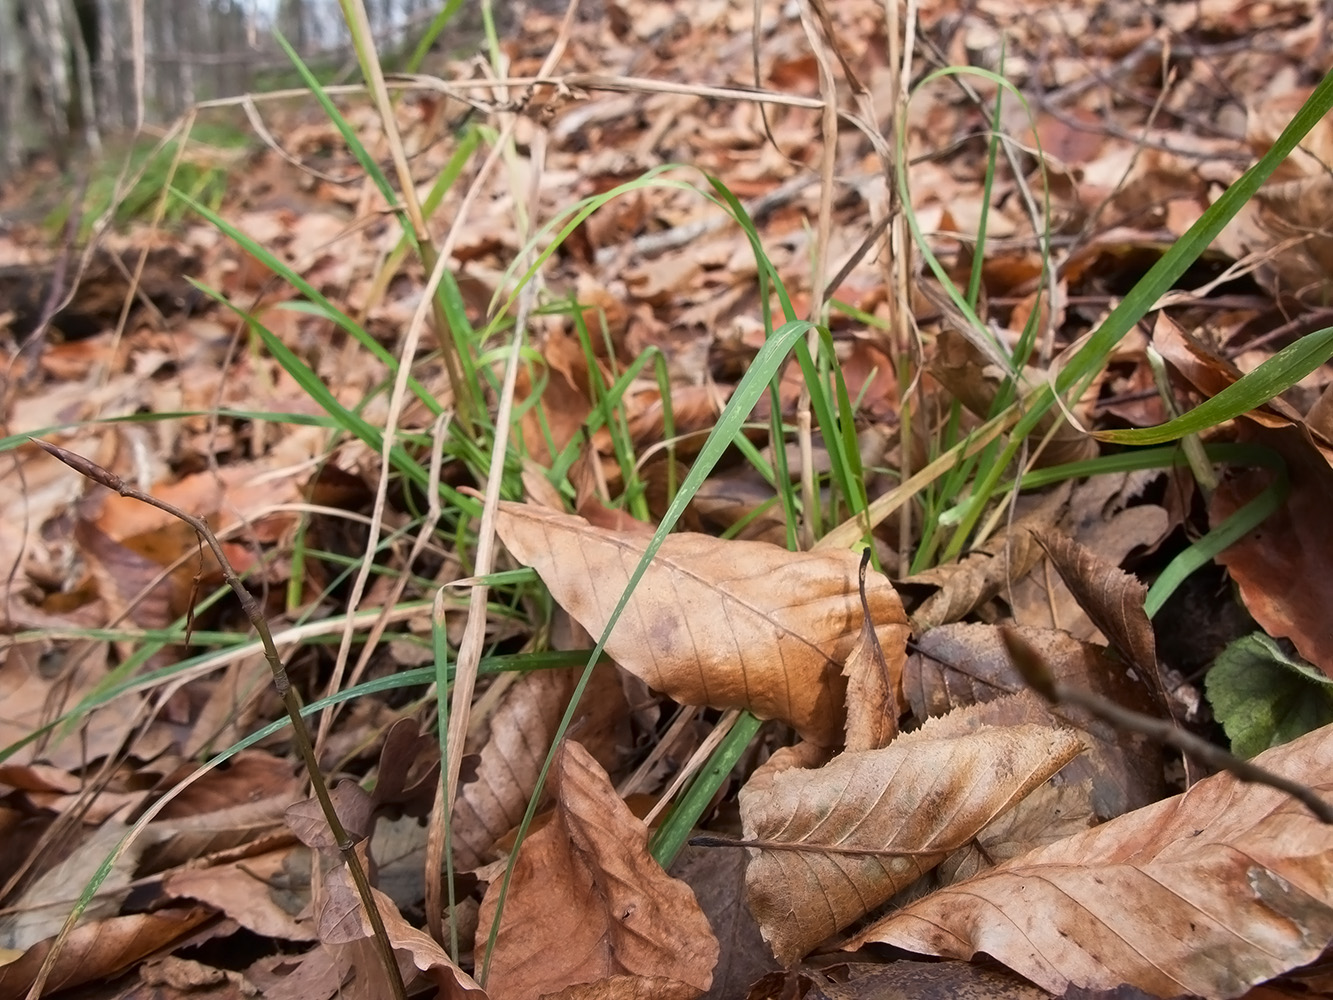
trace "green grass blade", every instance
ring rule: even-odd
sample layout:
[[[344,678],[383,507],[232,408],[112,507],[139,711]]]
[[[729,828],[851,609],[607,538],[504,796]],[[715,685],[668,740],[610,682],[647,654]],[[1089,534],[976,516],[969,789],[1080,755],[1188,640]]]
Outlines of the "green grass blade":
[[[1094,432],[1094,437],[1112,443],[1132,445],[1150,445],[1173,441],[1215,426],[1263,405],[1313,372],[1333,356],[1333,326],[1301,338],[1261,364],[1255,369],[1198,406],[1176,418],[1154,427]]]
[[[1333,71],[1328,73],[1261,159],[1230,186],[1143,276],[1091,337],[1056,376],[1054,390],[1048,383],[1041,386],[1033,395],[1013,429],[1004,452],[977,485],[973,501],[951,539],[943,557],[946,561],[957,557],[975,527],[1000,477],[1016,456],[1025,438],[1032,432],[1053,404],[1055,391],[1063,395],[1082,386],[1099,371],[1118,342],[1154,307],[1164,293],[1178,280],[1311,129],[1333,108]]]
[[[671,810],[670,814],[653,835],[649,845],[650,852],[663,868],[669,868],[688,839],[697,820],[707,808],[717,790],[726,779],[762,725],[762,721],[747,712],[743,712],[701,771],[697,774],[686,792]]]
[[[1278,510],[1285,501],[1289,492],[1289,484],[1285,464],[1279,461],[1275,463],[1276,474],[1272,483],[1255,497],[1237,510],[1216,528],[1210,531],[1176,556],[1159,576],[1147,593],[1144,604],[1147,615],[1152,618],[1187,577],[1210,562],[1220,553],[1238,541]]]

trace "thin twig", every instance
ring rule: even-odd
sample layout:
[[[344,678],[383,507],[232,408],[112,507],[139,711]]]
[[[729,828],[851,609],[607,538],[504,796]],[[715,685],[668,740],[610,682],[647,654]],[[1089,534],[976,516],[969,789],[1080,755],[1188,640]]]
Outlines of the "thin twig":
[[[1093,692],[1061,684],[1054,677],[1039,653],[1014,630],[1002,627],[1000,634],[1014,666],[1027,683],[1053,704],[1071,703],[1122,730],[1141,734],[1157,742],[1169,745],[1213,768],[1227,771],[1239,780],[1273,787],[1300,801],[1322,822],[1333,824],[1333,807],[1310,787],[1236,756],[1168,720],[1129,710]]]
[[[406,1000],[406,991],[382,917],[373,898],[369,880],[355,852],[355,843],[340,821],[319,768],[309,731],[302,716],[299,696],[292,687],[273,640],[272,634],[257,602],[235,572],[216,536],[203,519],[188,513],[169,503],[128,485],[119,477],[88,459],[45,441],[30,439],[45,451],[86,478],[119,494],[157,508],[189,525],[214,554],[226,580],[258,634],[278,692],[292,722],[295,741],[301,755],[316,797],[326,818],[335,842],[351,875],[370,923],[395,999]]]

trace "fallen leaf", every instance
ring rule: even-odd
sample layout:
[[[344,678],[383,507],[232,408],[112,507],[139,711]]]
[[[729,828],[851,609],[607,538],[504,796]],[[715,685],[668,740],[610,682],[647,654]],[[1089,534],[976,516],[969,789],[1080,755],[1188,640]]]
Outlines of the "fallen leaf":
[[[856,641],[861,622],[856,583],[857,556],[840,550],[794,553],[763,543],[726,541],[701,534],[669,535],[638,584],[605,649],[624,668],[681,703],[722,708],[745,708],[761,718],[778,718],[790,723],[804,737],[828,747],[841,739],[845,685],[839,670]],[[536,569],[556,600],[593,635],[600,635],[648,542],[645,538],[594,529],[584,519],[506,502],[501,506],[496,529],[517,560]],[[884,577],[874,576],[867,594],[882,648],[891,656],[904,647],[908,631],[900,600]]]
[[[426,933],[407,922],[389,897],[373,887],[371,893],[406,984],[410,986],[415,978],[424,977],[435,985],[441,998],[482,998],[486,995],[472,978],[455,965],[438,943]],[[373,931],[345,865],[336,864],[325,873],[324,884],[328,892],[318,919],[321,940],[328,944],[357,946],[359,972],[370,980],[362,984],[363,988],[383,979],[385,973],[380,965],[378,950],[373,947]],[[333,941],[325,936],[328,928],[337,928]],[[379,996],[384,995],[388,985],[381,982]]]
[[[24,950],[59,932],[79,896],[104,862],[118,848],[129,827],[123,822],[109,821],[87,834],[68,857],[44,871],[7,908],[13,911],[0,918],[0,947]],[[84,912],[88,922],[116,915],[123,900],[128,896],[139,858],[152,843],[152,836],[140,836],[131,842],[109,871]]]
[[[578,743],[565,742],[555,762],[556,808],[552,822],[523,841],[516,861],[486,983],[493,995],[522,1000],[553,994],[579,984],[596,984],[622,977],[649,981],[653,996],[694,998],[710,987],[719,945],[688,886],[666,875],[647,851],[647,830],[616,795],[604,772]],[[501,884],[494,881],[482,904],[476,951],[484,954]],[[614,996],[630,995],[620,983]]]
[[[1305,427],[1261,428],[1239,420],[1241,442],[1256,442],[1277,451],[1286,463],[1290,486],[1286,501],[1258,527],[1218,555],[1217,560],[1227,568],[1247,609],[1268,636],[1291,639],[1301,656],[1333,677],[1333,621],[1328,614],[1330,594],[1326,569],[1333,554],[1333,532],[1329,531],[1328,499],[1333,493],[1333,472],[1328,449],[1312,439]],[[1237,469],[1223,479],[1210,504],[1209,521],[1215,527],[1271,485],[1273,474],[1270,469]]]
[[[1158,680],[1155,640],[1151,623],[1144,609],[1147,587],[1135,578],[1068,537],[1052,532],[1040,532],[1037,536],[1066,584],[1074,594],[1080,605],[1123,658],[1150,679]]]
[[[170,874],[163,881],[163,891],[172,897],[183,897],[208,905],[232,918],[243,927],[260,936],[293,941],[311,941],[317,936],[310,924],[297,922],[296,915],[308,899],[308,892],[299,891],[308,887],[309,877],[308,854],[303,864],[294,855],[305,851],[295,848],[286,848],[223,865],[184,869]]]
[[[744,899],[746,860],[743,851],[685,845],[670,868],[671,874],[689,885],[719,942],[720,955],[711,986],[701,1000],[727,1000],[744,995],[751,984],[765,974],[778,968]]]
[[[44,990],[52,992],[97,980],[110,980],[119,972],[145,956],[178,939],[214,914],[206,907],[168,908],[149,913],[115,917],[75,927],[64,943]],[[48,938],[31,947],[16,961],[0,966],[0,1000],[17,1000],[27,994],[50,949],[54,938]]]
[[[1333,831],[1291,798],[1267,785],[1247,784],[1224,772],[1197,783],[1190,791],[1122,816],[1087,832],[1034,851],[907,906],[859,934],[849,948],[875,940],[924,954],[966,959],[982,951],[1057,995],[1071,986],[1107,990],[1126,984],[1164,998],[1186,994],[1223,1000],[1314,959],[1333,939]],[[1256,763],[1327,794],[1333,791],[1333,727],[1328,727],[1260,755]]]
[[[772,843],[775,847],[748,847],[747,892],[750,906],[778,960],[788,966],[826,938],[864,916],[963,845],[981,829],[1047,779],[1079,752],[1082,744],[1072,732],[1039,726],[991,727],[974,734],[936,738],[931,723],[882,749],[844,753],[820,768],[760,768],[741,792],[740,803],[745,840]]]
[[[880,644],[865,592],[865,579],[869,556],[868,549],[862,554],[859,572],[859,592],[863,613],[861,634],[843,666],[843,672],[847,679],[847,716],[845,745],[848,750],[877,749],[887,745],[898,733],[898,721],[905,649],[894,649],[891,663]]]
[[[475,780],[462,784],[454,807],[452,836],[457,868],[471,871],[494,858],[493,846],[520,823],[549,748],[578,679],[579,670],[535,671],[516,680],[488,723],[488,738],[480,751]],[[624,697],[615,668],[607,666],[596,667],[581,705],[579,735],[588,740],[595,757],[611,766],[616,743],[624,740],[617,730],[623,721]]]
[[[1054,780],[1063,783],[1089,782],[1092,804],[1098,816],[1105,820],[1156,801],[1165,791],[1161,750],[1141,735],[1123,732],[1073,705],[1051,706],[1038,698],[1009,703],[1006,713],[991,719],[991,723],[1011,725],[1028,722],[1074,726],[1085,736],[1090,750],[1069,763]],[[916,642],[916,651],[908,658],[904,679],[905,698],[916,717],[940,716],[972,703],[987,703],[1029,690],[1013,664],[997,626],[958,623],[932,630]],[[1147,681],[1134,670],[1106,655],[1104,650],[1057,630],[1011,626],[1024,641],[1039,651],[1053,678],[1060,683],[1091,691],[1127,708],[1150,715],[1159,710]]]

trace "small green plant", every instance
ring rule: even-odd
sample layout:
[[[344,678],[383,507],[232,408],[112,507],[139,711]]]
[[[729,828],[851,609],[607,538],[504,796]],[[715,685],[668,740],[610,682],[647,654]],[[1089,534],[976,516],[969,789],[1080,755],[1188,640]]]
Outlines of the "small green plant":
[[[158,142],[142,137],[123,150],[108,149],[89,180],[81,202],[76,206],[72,195],[67,195],[45,219],[45,227],[54,234],[66,231],[71,210],[80,211],[78,241],[87,240],[97,222],[109,213],[115,226],[150,219],[165,190],[174,187],[189,194],[195,201],[213,208],[220,206],[240,157],[252,146],[252,138],[245,132],[222,123],[198,124],[188,134]],[[184,218],[189,209],[178,203],[167,202],[163,219],[173,222]],[[132,178],[128,190],[116,195],[122,177]]]

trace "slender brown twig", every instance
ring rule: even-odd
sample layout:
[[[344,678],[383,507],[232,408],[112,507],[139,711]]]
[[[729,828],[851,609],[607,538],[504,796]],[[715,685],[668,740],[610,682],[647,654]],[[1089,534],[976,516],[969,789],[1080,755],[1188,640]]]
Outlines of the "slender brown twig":
[[[30,439],[49,454],[85,477],[125,497],[150,505],[188,524],[213,553],[221,568],[226,581],[239,600],[246,615],[258,634],[278,692],[292,722],[294,737],[316,797],[325,816],[337,847],[348,869],[366,912],[395,1000],[406,1000],[406,989],[381,915],[373,897],[368,877],[355,852],[355,842],[341,823],[318,765],[309,731],[302,715],[300,698],[292,687],[258,603],[235,572],[216,536],[204,520],[152,495],[128,485],[119,477],[88,459],[45,441]]]
[[[1122,730],[1139,733],[1157,742],[1169,745],[1213,768],[1227,771],[1241,781],[1267,785],[1288,794],[1303,804],[1324,823],[1333,824],[1333,807],[1310,787],[1236,756],[1166,719],[1158,718],[1130,710],[1092,692],[1057,682],[1040,654],[1013,629],[1001,628],[1000,634],[1014,666],[1028,684],[1050,702],[1074,704]]]

